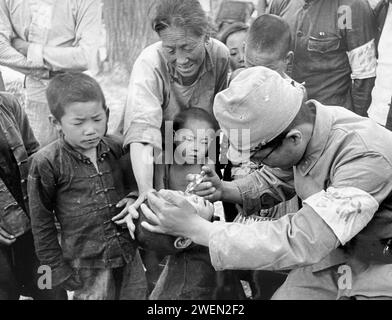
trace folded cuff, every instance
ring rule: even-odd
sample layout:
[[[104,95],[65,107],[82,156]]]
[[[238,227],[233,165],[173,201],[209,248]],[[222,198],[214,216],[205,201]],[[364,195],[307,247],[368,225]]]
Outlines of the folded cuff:
[[[149,124],[145,123],[138,123],[132,122],[125,132],[124,147],[126,147],[132,143],[142,143],[149,144],[158,149],[158,150],[162,150],[162,137],[161,130]]]
[[[256,193],[253,187],[253,181],[249,181],[252,179],[246,178],[241,178],[243,179],[234,180],[233,182],[238,189],[239,189],[242,201],[242,206],[244,211],[246,215],[258,214],[260,212],[261,208],[261,204],[260,197],[255,197],[255,193]]]
[[[55,268],[52,268],[52,283],[53,287],[56,287],[60,285],[68,279],[74,272],[74,271],[69,265],[65,264]]]

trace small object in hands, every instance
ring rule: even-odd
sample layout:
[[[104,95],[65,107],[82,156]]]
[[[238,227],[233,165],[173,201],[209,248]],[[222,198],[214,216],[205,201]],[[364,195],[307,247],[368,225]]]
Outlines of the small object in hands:
[[[391,257],[392,255],[392,239],[389,239],[389,240],[385,246],[383,250],[383,255],[387,257]]]
[[[144,221],[151,223],[144,214],[140,207],[138,209],[139,217],[135,222],[135,237],[140,247],[149,250],[156,251],[164,255],[173,255],[181,252],[191,246],[192,240],[184,237],[178,237],[165,234],[154,233],[144,228],[141,224]],[[214,209],[213,205],[199,196],[191,194],[186,194],[181,191],[165,190],[167,194],[177,194],[187,200],[196,210],[196,214],[205,219],[210,220],[213,215]],[[165,199],[160,192],[155,192],[156,196],[166,201],[169,201],[168,197]],[[149,207],[151,207],[148,200],[145,200],[145,204]]]
[[[193,242],[188,242],[183,240],[185,239],[181,237],[177,237],[165,234],[154,233],[142,227],[141,224],[144,221],[151,223],[145,216],[142,211],[140,207],[138,208],[139,218],[135,222],[135,236],[138,243],[140,247],[146,250],[156,251],[164,255],[174,255],[184,250],[188,246]],[[184,242],[182,247],[181,244],[181,240]],[[147,201],[143,202],[148,205]]]
[[[201,184],[204,178],[204,176],[205,174],[203,170],[200,174],[195,175],[193,181],[189,183],[185,191],[185,193],[189,193],[193,192],[196,187],[200,184]]]

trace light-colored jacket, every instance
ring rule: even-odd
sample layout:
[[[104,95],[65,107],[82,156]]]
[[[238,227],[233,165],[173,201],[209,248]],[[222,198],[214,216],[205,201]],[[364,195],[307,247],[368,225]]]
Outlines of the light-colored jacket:
[[[357,273],[353,285],[353,295],[355,291],[375,296],[392,296],[392,283],[384,280],[392,275],[392,264],[376,264],[370,261],[360,261],[356,258],[361,251],[361,245],[368,241],[380,242],[380,248],[383,239],[392,238],[392,133],[370,119],[361,117],[341,107],[324,106],[316,101],[310,100],[317,110],[314,131],[304,156],[300,163],[290,171],[271,169],[266,166],[243,179],[234,182],[241,192],[244,209],[249,213],[257,212],[262,208],[290,198],[295,194],[302,198],[304,205],[302,209],[295,213],[289,214],[275,221],[258,222],[251,225],[229,224],[221,224],[210,236],[210,252],[213,265],[218,269],[247,269],[274,270],[291,269],[310,265],[315,273],[333,266],[349,263]],[[309,197],[309,186],[313,184],[319,186],[324,190]],[[367,272],[363,279],[363,270]]]

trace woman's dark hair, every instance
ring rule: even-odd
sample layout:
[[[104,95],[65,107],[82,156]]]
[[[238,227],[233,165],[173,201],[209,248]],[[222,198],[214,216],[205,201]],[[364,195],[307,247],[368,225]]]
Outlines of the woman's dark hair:
[[[173,130],[176,131],[184,128],[185,124],[189,121],[200,120],[205,121],[211,125],[211,128],[215,130],[215,131],[219,129],[219,127],[218,123],[213,116],[206,111],[200,108],[195,107],[191,107],[191,108],[185,110],[176,115],[173,122]]]
[[[242,31],[248,31],[249,27],[247,24],[240,22],[236,22],[231,24],[230,24],[223,29],[218,35],[218,41],[219,39],[222,43],[226,44],[228,38],[231,34]]]
[[[209,23],[206,14],[198,0],[155,0],[150,10],[151,21],[153,30],[159,34],[168,27],[179,27],[190,31],[197,36],[202,36],[209,33]]]

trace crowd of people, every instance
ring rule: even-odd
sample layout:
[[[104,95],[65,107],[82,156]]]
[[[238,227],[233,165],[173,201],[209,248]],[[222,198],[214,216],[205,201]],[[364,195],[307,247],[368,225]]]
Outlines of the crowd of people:
[[[160,40],[143,49],[132,68],[126,103],[119,127],[115,134],[108,134],[109,108],[101,87],[88,71],[94,69],[102,9],[97,0],[42,1],[38,0],[0,0],[0,64],[25,74],[26,103],[23,109],[15,97],[7,92],[0,72],[0,299],[18,299],[24,295],[36,299],[68,299],[70,295],[77,300],[149,299],[181,300],[246,299],[243,282],[249,282],[252,299],[392,299],[392,157],[392,101],[392,7],[389,0],[274,0],[265,2],[266,10],[250,21],[226,22],[213,39],[208,18],[198,0],[155,0],[150,12],[150,23]],[[39,268],[48,267],[50,280],[43,287]],[[214,202],[223,201],[224,217],[216,216]]]

